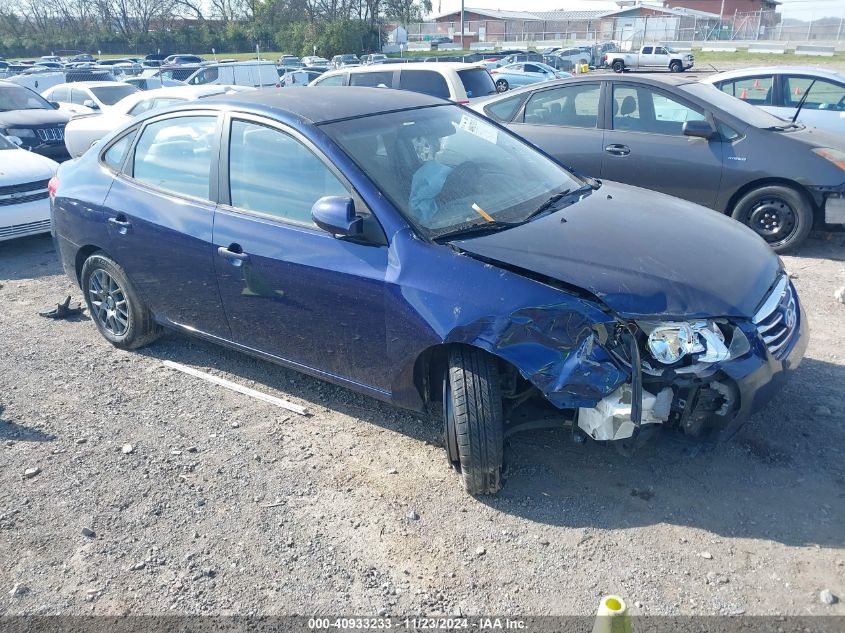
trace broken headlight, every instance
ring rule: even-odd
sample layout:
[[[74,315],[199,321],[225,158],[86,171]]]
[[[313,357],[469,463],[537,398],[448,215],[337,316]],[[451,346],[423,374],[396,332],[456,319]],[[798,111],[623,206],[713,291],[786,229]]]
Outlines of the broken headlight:
[[[697,355],[696,361],[707,363],[719,362],[732,356],[725,342],[725,337],[718,325],[713,321],[700,320],[691,322],[638,322],[639,326],[647,336],[647,348],[654,359],[663,364],[668,365],[674,364],[689,355]]]

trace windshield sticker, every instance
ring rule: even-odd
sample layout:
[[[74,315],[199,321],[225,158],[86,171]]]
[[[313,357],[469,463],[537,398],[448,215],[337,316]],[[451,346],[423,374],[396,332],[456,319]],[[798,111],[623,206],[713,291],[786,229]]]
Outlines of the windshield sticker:
[[[493,144],[497,144],[498,135],[498,131],[493,127],[479,120],[464,114],[461,118],[459,125],[460,128],[484,140]]]

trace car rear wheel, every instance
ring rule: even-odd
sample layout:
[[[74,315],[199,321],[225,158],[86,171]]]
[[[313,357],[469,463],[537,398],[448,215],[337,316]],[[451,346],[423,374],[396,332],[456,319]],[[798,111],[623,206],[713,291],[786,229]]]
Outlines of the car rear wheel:
[[[678,61],[674,61],[669,65],[669,70],[674,73],[678,73],[683,71],[683,65]]]
[[[625,67],[624,62],[620,60],[617,60],[613,62],[612,67],[613,71],[617,73],[621,73],[624,71]]]
[[[504,421],[498,369],[495,359],[483,351],[466,347],[451,350],[443,387],[443,410],[446,451],[450,462],[460,471],[465,489],[472,495],[494,494],[501,488],[501,472],[503,463]]]
[[[787,251],[801,244],[809,234],[813,223],[813,212],[812,205],[805,193],[787,186],[774,185],[757,188],[748,193],[738,201],[732,212],[732,217],[752,228],[759,235],[778,253]]]
[[[504,79],[498,79],[495,83],[496,90],[500,93],[506,92],[509,88],[509,83]]]
[[[151,313],[141,300],[122,268],[104,253],[93,253],[84,263],[81,276],[81,285],[89,313],[101,334],[116,347],[124,349],[134,349],[150,343],[160,335],[161,329],[155,322]]]

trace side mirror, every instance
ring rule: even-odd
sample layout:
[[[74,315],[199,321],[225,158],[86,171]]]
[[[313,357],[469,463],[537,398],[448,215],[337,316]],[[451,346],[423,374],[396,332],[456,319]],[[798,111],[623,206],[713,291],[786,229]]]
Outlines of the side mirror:
[[[58,102],[54,101],[49,101],[50,105],[55,109],[60,109],[60,105]]]
[[[91,109],[99,109],[99,107],[94,101],[90,99],[85,99],[87,100],[84,100],[82,105]]]
[[[313,221],[317,226],[334,235],[353,237],[361,236],[363,232],[363,219],[356,216],[354,202],[350,197],[326,196],[319,199],[312,207],[311,213]]]
[[[698,137],[708,139],[715,135],[716,131],[713,125],[709,121],[703,120],[684,121],[682,128],[682,131],[685,136]]]

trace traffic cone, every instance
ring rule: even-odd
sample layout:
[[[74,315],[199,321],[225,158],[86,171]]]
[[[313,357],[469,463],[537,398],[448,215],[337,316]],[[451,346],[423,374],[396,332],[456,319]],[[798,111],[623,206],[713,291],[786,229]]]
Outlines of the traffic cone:
[[[745,88],[743,88],[740,97],[740,99],[745,100],[747,99],[747,89]]]
[[[796,86],[796,87],[794,90],[794,95],[800,97],[802,93],[800,88]]]
[[[627,608],[622,598],[615,596],[604,596],[601,601],[596,616],[593,633],[632,633],[632,628],[630,618],[627,612]]]
[[[757,90],[761,90],[762,89],[761,84],[759,79],[756,79],[754,80],[753,89]]]

